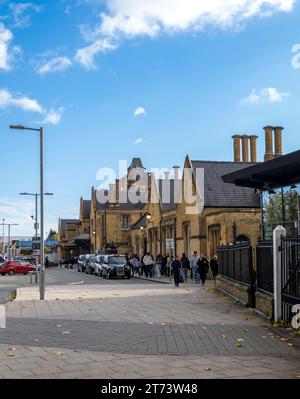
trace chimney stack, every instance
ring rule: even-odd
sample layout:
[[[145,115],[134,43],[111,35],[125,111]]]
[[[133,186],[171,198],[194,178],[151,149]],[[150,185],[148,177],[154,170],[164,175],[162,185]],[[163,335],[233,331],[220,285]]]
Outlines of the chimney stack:
[[[241,144],[240,146],[241,136],[239,135],[236,135],[232,136],[234,144],[234,162],[239,163],[241,162]]]
[[[258,136],[254,135],[252,135],[250,136],[250,140],[251,158],[251,163],[256,163],[257,161],[257,140]]]
[[[169,171],[165,171],[164,174],[164,178],[165,180],[169,180],[170,174],[170,172]]]
[[[266,126],[265,128],[264,126],[265,134],[265,161],[271,160],[274,159],[273,144],[273,127],[271,126]]]
[[[249,136],[245,135],[242,135],[242,153],[243,157],[242,161],[245,162],[249,162]]]
[[[178,166],[173,166],[174,176],[174,180],[178,180],[179,179],[179,175],[180,167]]]
[[[275,146],[275,157],[277,157],[282,156],[283,152],[282,145],[282,132],[284,128],[282,127],[276,126],[278,127],[274,127]]]
[[[119,205],[120,203],[120,179],[116,179],[116,183],[115,187],[116,193],[116,204]]]

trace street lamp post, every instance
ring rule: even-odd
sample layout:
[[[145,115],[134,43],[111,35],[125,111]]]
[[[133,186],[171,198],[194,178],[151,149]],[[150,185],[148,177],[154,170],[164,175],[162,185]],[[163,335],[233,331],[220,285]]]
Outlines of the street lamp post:
[[[38,197],[41,195],[38,193],[33,193],[23,192],[19,194],[23,196],[34,196],[35,198],[35,223],[34,227],[35,231],[35,237],[38,237],[38,227],[39,229],[38,220]],[[46,192],[45,194],[44,192],[44,196],[53,196],[53,193]]]
[[[11,239],[11,226],[16,226],[20,224],[14,223],[9,223],[8,225],[7,223],[8,229],[8,257],[10,261],[11,257],[11,247],[10,243]]]
[[[40,300],[45,300],[45,274],[44,251],[44,131],[43,127],[37,128],[32,128],[26,127],[22,125],[10,125],[10,129],[23,130],[34,131],[39,133],[40,137],[40,224],[41,222],[40,231],[40,248],[41,258],[40,279],[39,283],[40,293]]]
[[[2,251],[4,255],[5,236],[5,218],[2,219],[3,231],[3,238]]]

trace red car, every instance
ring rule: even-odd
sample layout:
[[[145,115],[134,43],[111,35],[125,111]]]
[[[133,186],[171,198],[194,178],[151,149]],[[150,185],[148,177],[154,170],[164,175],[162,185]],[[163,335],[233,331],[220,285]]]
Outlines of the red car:
[[[8,260],[0,265],[0,273],[2,276],[6,274],[12,275],[17,274],[25,274],[23,275],[29,274],[27,273],[35,270],[35,269],[31,264],[16,260]]]

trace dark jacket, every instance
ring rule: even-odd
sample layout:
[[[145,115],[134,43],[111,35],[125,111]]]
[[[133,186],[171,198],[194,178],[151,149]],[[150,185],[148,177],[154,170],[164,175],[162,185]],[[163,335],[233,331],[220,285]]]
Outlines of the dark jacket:
[[[217,260],[213,258],[214,259],[211,259],[210,263],[210,267],[213,275],[214,277],[218,275],[218,262]]]
[[[184,255],[181,259],[182,267],[188,269],[190,268],[190,263],[189,259],[185,256]]]
[[[208,261],[204,256],[201,260],[200,257],[197,263],[198,267],[198,273],[201,275],[206,275],[208,273],[209,269],[209,263]]]
[[[178,260],[173,260],[171,264],[172,269],[175,271],[180,270],[182,266],[181,262]]]

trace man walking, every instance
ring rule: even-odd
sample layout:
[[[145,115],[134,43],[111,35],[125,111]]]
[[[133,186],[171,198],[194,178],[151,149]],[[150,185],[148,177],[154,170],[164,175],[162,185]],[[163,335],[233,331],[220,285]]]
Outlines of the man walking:
[[[171,264],[171,269],[172,267],[173,272],[175,287],[179,287],[179,279],[180,273],[182,266],[181,261],[180,261],[178,256],[176,256],[174,260],[173,260]]]
[[[195,283],[199,283],[198,266],[197,262],[198,264],[199,257],[196,250],[194,253],[191,258],[190,262],[190,266],[192,271],[192,277]]]
[[[180,259],[182,266],[183,277],[185,282],[187,281],[187,278],[188,270],[190,267],[190,262],[186,255],[184,254],[186,253],[183,253],[181,259]]]
[[[153,259],[150,253],[148,251],[147,253],[143,258],[143,262],[145,266],[145,275],[147,279],[150,274],[150,278],[152,278],[152,270],[154,263]]]

